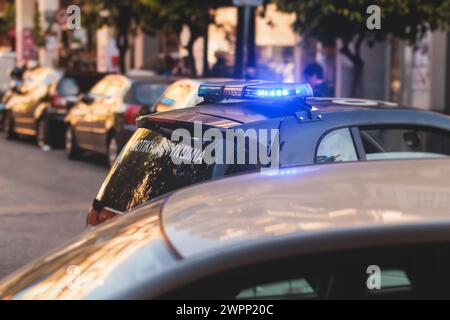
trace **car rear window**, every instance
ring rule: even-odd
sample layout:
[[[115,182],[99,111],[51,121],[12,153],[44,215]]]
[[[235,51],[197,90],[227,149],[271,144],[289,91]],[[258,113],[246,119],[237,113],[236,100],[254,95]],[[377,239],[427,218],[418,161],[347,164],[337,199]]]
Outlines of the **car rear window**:
[[[69,96],[76,96],[80,93],[80,89],[79,86],[74,78],[63,78],[58,84],[57,90],[59,94]]]
[[[85,93],[89,92],[96,83],[101,79],[101,75],[96,74],[88,75],[84,75],[68,74],[60,80],[57,87],[57,92],[62,95],[71,95],[75,96],[81,93]]]
[[[163,84],[141,83],[135,83],[132,87],[125,99],[127,103],[143,105],[152,106],[162,94],[166,90],[167,86]]]
[[[238,164],[234,165],[216,164],[196,163],[184,164],[175,164],[173,160],[173,152],[185,145],[175,143],[170,140],[170,129],[160,127],[157,129],[139,128],[124,148],[103,184],[96,199],[104,206],[125,212],[141,204],[178,189],[201,182],[221,177],[243,171],[249,171],[258,169],[259,165]],[[192,149],[193,158],[202,152]]]

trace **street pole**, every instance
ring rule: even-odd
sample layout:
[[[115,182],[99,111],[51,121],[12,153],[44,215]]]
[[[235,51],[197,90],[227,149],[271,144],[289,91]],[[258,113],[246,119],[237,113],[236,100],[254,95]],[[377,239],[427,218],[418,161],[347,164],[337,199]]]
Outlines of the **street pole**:
[[[244,20],[243,41],[243,58],[242,69],[242,73],[241,78],[245,78],[248,65],[248,45],[249,35],[251,7],[249,6],[244,6]]]
[[[250,23],[251,19],[252,7],[256,7],[262,5],[262,0],[233,0],[233,3],[235,6],[242,7],[244,12],[243,23],[243,35],[242,39],[243,44],[242,51],[242,65],[241,76],[243,79],[246,75],[246,73],[248,66],[248,51],[249,53],[248,45],[250,29]]]

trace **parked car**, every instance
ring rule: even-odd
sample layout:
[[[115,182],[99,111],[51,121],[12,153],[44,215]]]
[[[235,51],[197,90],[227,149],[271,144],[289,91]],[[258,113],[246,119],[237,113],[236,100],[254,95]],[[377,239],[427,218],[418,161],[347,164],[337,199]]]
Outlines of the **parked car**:
[[[267,167],[285,168],[295,165],[306,165],[337,162],[350,162],[385,159],[446,157],[450,155],[450,117],[436,113],[401,107],[394,108],[390,103],[366,100],[306,97],[311,93],[304,85],[256,84],[252,83],[243,84],[208,84],[200,88],[200,95],[207,100],[197,107],[166,112],[141,117],[138,121],[139,128],[121,154],[102,185],[87,216],[99,217],[87,220],[91,227],[120,213],[124,213],[143,203],[178,189],[200,182]],[[173,142],[171,136],[175,130],[182,129],[195,136],[196,126],[201,123],[200,135],[212,128],[221,132],[224,142],[228,133],[238,133],[245,138],[248,130],[274,130],[278,136],[279,145],[272,154],[279,150],[278,163],[248,162],[227,164],[219,161],[212,163],[174,163],[172,155],[185,145],[185,141]],[[291,97],[271,97],[271,88],[283,88],[293,92]],[[270,146],[259,134],[248,140],[262,150]],[[237,158],[237,146],[223,151],[224,157],[233,159]],[[270,94],[256,97],[239,93],[243,86],[252,94],[260,92]],[[207,145],[191,149],[192,154],[203,154]],[[245,152],[251,151],[250,146],[244,145]]]
[[[424,160],[381,161],[296,167],[265,174],[255,173],[197,185],[175,192],[136,209],[132,214],[124,216],[80,236],[52,253],[26,266],[0,283],[0,298],[5,299],[293,299],[449,299],[450,233],[450,159],[430,159]],[[379,280],[367,281],[377,276]]]
[[[18,134],[36,137],[38,146],[42,147],[45,145],[63,145],[65,129],[64,118],[70,108],[76,103],[79,94],[88,91],[91,87],[100,77],[100,75],[94,74],[81,74],[70,72],[63,73],[50,68],[38,68],[31,71],[27,71],[24,76],[24,83],[16,91],[6,104],[5,125],[4,131],[7,139],[12,139]]]
[[[33,136],[37,136],[38,126],[35,125],[35,115],[37,106],[45,100],[49,93],[50,88],[53,84],[58,82],[61,77],[61,73],[54,69],[48,68],[41,68],[39,67],[32,70],[25,71],[22,84],[15,90],[9,99],[5,107],[4,120],[4,130],[6,139],[11,139],[16,138],[17,134]]]
[[[102,79],[74,106],[65,119],[68,128],[66,132],[66,151],[69,158],[74,159],[79,158],[82,152],[86,150],[105,155],[112,166],[118,154],[136,129],[135,120],[137,116],[156,112],[153,108],[155,102],[166,88],[173,81],[171,78],[154,76],[145,80],[128,78],[121,75],[108,75]]]
[[[199,88],[202,83],[210,81],[219,82],[231,81],[231,79],[210,78],[208,79],[181,79],[171,84],[155,103],[155,111],[160,112],[167,111],[189,107],[191,107],[203,102],[203,98],[198,96],[198,92]]]

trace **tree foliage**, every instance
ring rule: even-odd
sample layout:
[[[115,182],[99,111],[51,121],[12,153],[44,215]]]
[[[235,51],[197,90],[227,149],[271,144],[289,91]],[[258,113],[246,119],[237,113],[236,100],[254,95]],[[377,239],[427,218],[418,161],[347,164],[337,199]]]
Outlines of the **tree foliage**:
[[[13,29],[15,26],[15,7],[14,2],[10,3],[6,3],[4,10],[0,17],[0,34],[4,36],[7,36],[9,31]]]
[[[151,33],[164,28],[169,28],[178,34],[182,33],[181,32],[184,25],[189,29],[190,37],[185,47],[188,52],[188,59],[193,71],[193,76],[196,76],[193,48],[195,42],[198,38],[206,36],[207,32],[207,28],[210,23],[214,23],[214,10],[219,7],[232,5],[232,0],[141,0],[143,5],[143,16],[146,19],[141,19],[139,24],[144,32]]]
[[[449,29],[450,19],[450,0],[375,0],[370,2],[363,0],[348,0],[344,1],[328,0],[273,0],[282,11],[296,13],[295,30],[305,36],[315,38],[326,44],[334,43],[339,38],[342,42],[341,52],[353,63],[355,70],[354,81],[358,83],[363,69],[364,63],[361,58],[360,50],[362,43],[367,42],[371,47],[375,42],[385,40],[392,36],[406,41],[413,46],[429,31]],[[378,5],[381,10],[381,29],[369,30],[365,24],[369,16],[366,9],[370,5]]]
[[[189,54],[188,58],[190,61],[195,77],[195,65],[193,53],[193,47],[196,40],[200,37],[205,36],[207,27],[213,20],[213,10],[220,6],[233,4],[231,0],[117,0],[92,0],[90,1],[83,1],[83,24],[91,28],[98,28],[101,24],[106,23],[114,28],[116,36],[117,45],[120,55],[120,68],[123,73],[125,70],[125,54],[129,47],[128,36],[133,34],[139,28],[146,33],[152,35],[167,28],[179,34],[181,33],[183,26],[187,26],[190,32],[190,38],[188,42],[185,46]],[[100,13],[106,9],[108,13],[108,17],[101,17]]]

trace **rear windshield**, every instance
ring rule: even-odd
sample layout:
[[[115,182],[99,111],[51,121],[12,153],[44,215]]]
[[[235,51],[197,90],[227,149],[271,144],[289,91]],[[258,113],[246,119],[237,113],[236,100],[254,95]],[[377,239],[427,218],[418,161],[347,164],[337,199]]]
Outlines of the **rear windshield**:
[[[57,87],[57,92],[62,95],[67,95],[67,96],[71,95],[75,96],[81,93],[85,93],[89,92],[92,87],[99,81],[100,75],[95,74],[91,75],[67,75],[60,80]]]
[[[127,211],[143,203],[165,194],[181,188],[201,182],[244,171],[251,171],[259,168],[259,164],[242,164],[236,165],[214,164],[207,164],[203,162],[186,164],[175,164],[173,160],[173,152],[182,149],[183,144],[170,141],[170,129],[164,128],[155,129],[139,128],[127,144],[102,186],[96,199],[104,206],[121,211]],[[192,148],[192,159],[202,153]]]

